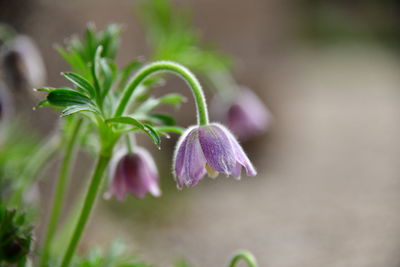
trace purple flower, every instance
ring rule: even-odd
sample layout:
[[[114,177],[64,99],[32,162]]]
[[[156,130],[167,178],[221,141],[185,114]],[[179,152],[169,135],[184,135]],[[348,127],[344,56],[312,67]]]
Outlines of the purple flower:
[[[111,184],[109,192],[109,195],[114,195],[118,201],[123,201],[127,193],[130,193],[139,198],[143,198],[147,193],[151,193],[154,197],[158,197],[162,194],[159,188],[159,182],[157,169],[153,159],[149,153],[142,148],[135,147],[135,151],[132,153],[128,153],[125,151],[121,151],[116,154],[111,165]]]
[[[214,123],[204,126],[195,126],[188,128],[186,132],[179,139],[175,152],[173,169],[178,188],[185,186],[190,187],[195,186],[203,177],[207,173],[211,178],[215,178],[219,173],[223,173],[228,176],[231,175],[239,179],[241,172],[241,168],[244,167],[248,176],[255,176],[257,172],[234,136],[222,125]]]
[[[46,73],[43,60],[39,50],[32,39],[27,36],[19,35],[11,42],[10,48],[4,53],[3,65],[5,77],[12,88],[29,87],[41,87],[45,83],[46,77]]]
[[[272,121],[272,116],[269,110],[254,92],[246,88],[243,88],[236,97],[234,101],[227,106],[226,108],[222,109],[220,103],[214,106],[219,109],[219,116],[226,124],[231,131],[241,140],[247,140],[254,136],[261,134],[268,128]]]

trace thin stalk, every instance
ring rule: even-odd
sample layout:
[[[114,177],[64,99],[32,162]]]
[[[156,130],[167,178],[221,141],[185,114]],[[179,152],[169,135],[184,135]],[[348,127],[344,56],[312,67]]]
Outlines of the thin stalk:
[[[255,258],[251,252],[247,251],[238,251],[233,257],[230,262],[229,267],[235,267],[237,263],[241,260],[243,260],[247,263],[249,267],[258,267],[257,262]]]
[[[39,266],[46,267],[49,257],[49,252],[54,235],[56,231],[58,222],[61,214],[61,210],[63,205],[66,190],[67,186],[67,182],[70,175],[71,166],[71,162],[74,154],[79,133],[82,123],[82,119],[79,119],[75,124],[70,138],[67,143],[65,148],[63,160],[60,169],[58,181],[50,214],[47,233],[43,244],[42,253]]]
[[[111,153],[100,153],[89,187],[87,191],[81,212],[68,246],[63,258],[61,265],[61,267],[67,267],[69,266],[82,234],[89,218],[92,210],[101,185],[103,175],[108,164],[111,158]]]
[[[129,82],[127,86],[124,90],[122,97],[119,102],[116,111],[114,115],[116,117],[122,116],[131,98],[132,94],[137,87],[147,78],[157,73],[162,72],[171,72],[177,75],[186,81],[191,89],[196,104],[197,116],[197,121],[199,125],[207,125],[209,121],[208,120],[208,112],[204,95],[202,88],[199,82],[193,73],[183,66],[174,62],[168,61],[159,61],[147,65],[142,68],[138,72]]]

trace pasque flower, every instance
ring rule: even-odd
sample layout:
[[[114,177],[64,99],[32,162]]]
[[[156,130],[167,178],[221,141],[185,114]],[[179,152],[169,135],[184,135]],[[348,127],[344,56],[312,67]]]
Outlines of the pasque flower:
[[[144,148],[135,147],[135,151],[131,153],[125,151],[121,151],[115,156],[111,166],[111,185],[109,194],[115,196],[119,201],[123,201],[127,193],[130,193],[139,198],[143,198],[148,193],[149,193],[157,197],[161,195],[159,187],[159,181],[157,169],[153,159],[149,153]]]
[[[241,147],[238,142],[228,129],[221,125],[216,123],[212,123],[207,125],[191,127],[183,134],[178,142],[175,152],[173,169],[178,188],[185,186],[190,187],[195,186],[203,177],[207,172],[210,177],[215,178],[219,173],[223,173],[229,176],[231,175],[240,179],[241,172],[241,168],[244,167],[248,176],[255,176],[257,172]]]
[[[216,110],[220,119],[225,122],[229,129],[241,140],[246,140],[263,132],[268,128],[272,121],[272,116],[269,110],[254,92],[246,88],[242,88],[237,95],[234,100],[223,108],[223,104],[219,103],[214,105],[214,110]]]

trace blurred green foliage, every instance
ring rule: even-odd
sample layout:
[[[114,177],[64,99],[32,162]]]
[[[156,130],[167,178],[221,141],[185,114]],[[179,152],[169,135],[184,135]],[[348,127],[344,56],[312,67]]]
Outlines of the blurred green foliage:
[[[27,257],[30,252],[31,248],[32,236],[32,227],[30,224],[30,220],[29,216],[25,213],[18,211],[14,209],[7,208],[2,204],[0,204],[0,266],[3,266],[2,263],[5,264],[18,263],[18,266],[24,266]]]
[[[189,14],[187,10],[180,9],[172,5],[171,1],[165,0],[151,0],[149,1],[144,1],[142,5],[138,10],[137,15],[142,19],[148,39],[149,44],[152,49],[153,60],[170,60],[178,62],[196,71],[203,72],[208,72],[223,69],[230,67],[231,63],[229,58],[212,47],[203,43],[199,33],[193,28]]]
[[[400,39],[398,32],[400,29],[400,2],[396,0],[361,0],[351,1],[335,0],[331,1],[317,0],[303,0],[298,2],[303,15],[301,18],[303,23],[302,34],[307,38],[321,44],[329,44],[339,42],[376,42],[381,43],[396,49],[400,49]]]

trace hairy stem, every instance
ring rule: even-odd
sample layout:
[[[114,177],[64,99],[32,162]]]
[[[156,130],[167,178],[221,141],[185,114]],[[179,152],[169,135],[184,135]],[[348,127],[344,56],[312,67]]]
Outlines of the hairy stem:
[[[255,258],[252,253],[251,253],[247,251],[238,251],[233,257],[230,262],[229,267],[235,267],[237,263],[241,260],[243,260],[247,263],[249,267],[257,267],[257,263]]]
[[[71,162],[74,154],[74,150],[76,146],[78,134],[82,123],[82,119],[79,119],[75,124],[71,136],[67,143],[65,148],[63,160],[60,169],[58,181],[50,214],[47,232],[45,239],[43,244],[42,253],[39,266],[47,266],[49,257],[49,252],[52,240],[56,230],[64,200],[67,186],[67,182],[70,175],[71,166]]]
[[[87,190],[83,205],[78,221],[76,225],[68,246],[63,258],[61,265],[63,267],[68,267],[70,264],[75,251],[83,232],[89,218],[92,210],[101,185],[103,175],[111,157],[111,153],[100,153],[88,190]]]
[[[197,121],[199,125],[204,125],[208,124],[208,113],[205,99],[203,91],[201,86],[199,82],[195,76],[185,67],[181,65],[174,62],[168,61],[159,61],[152,63],[145,66],[141,69],[138,72],[129,82],[123,93],[122,97],[118,105],[114,117],[122,116],[126,108],[135,89],[147,78],[157,73],[162,72],[171,72],[177,75],[186,81],[191,89],[193,94],[194,99],[196,104],[197,112]]]

